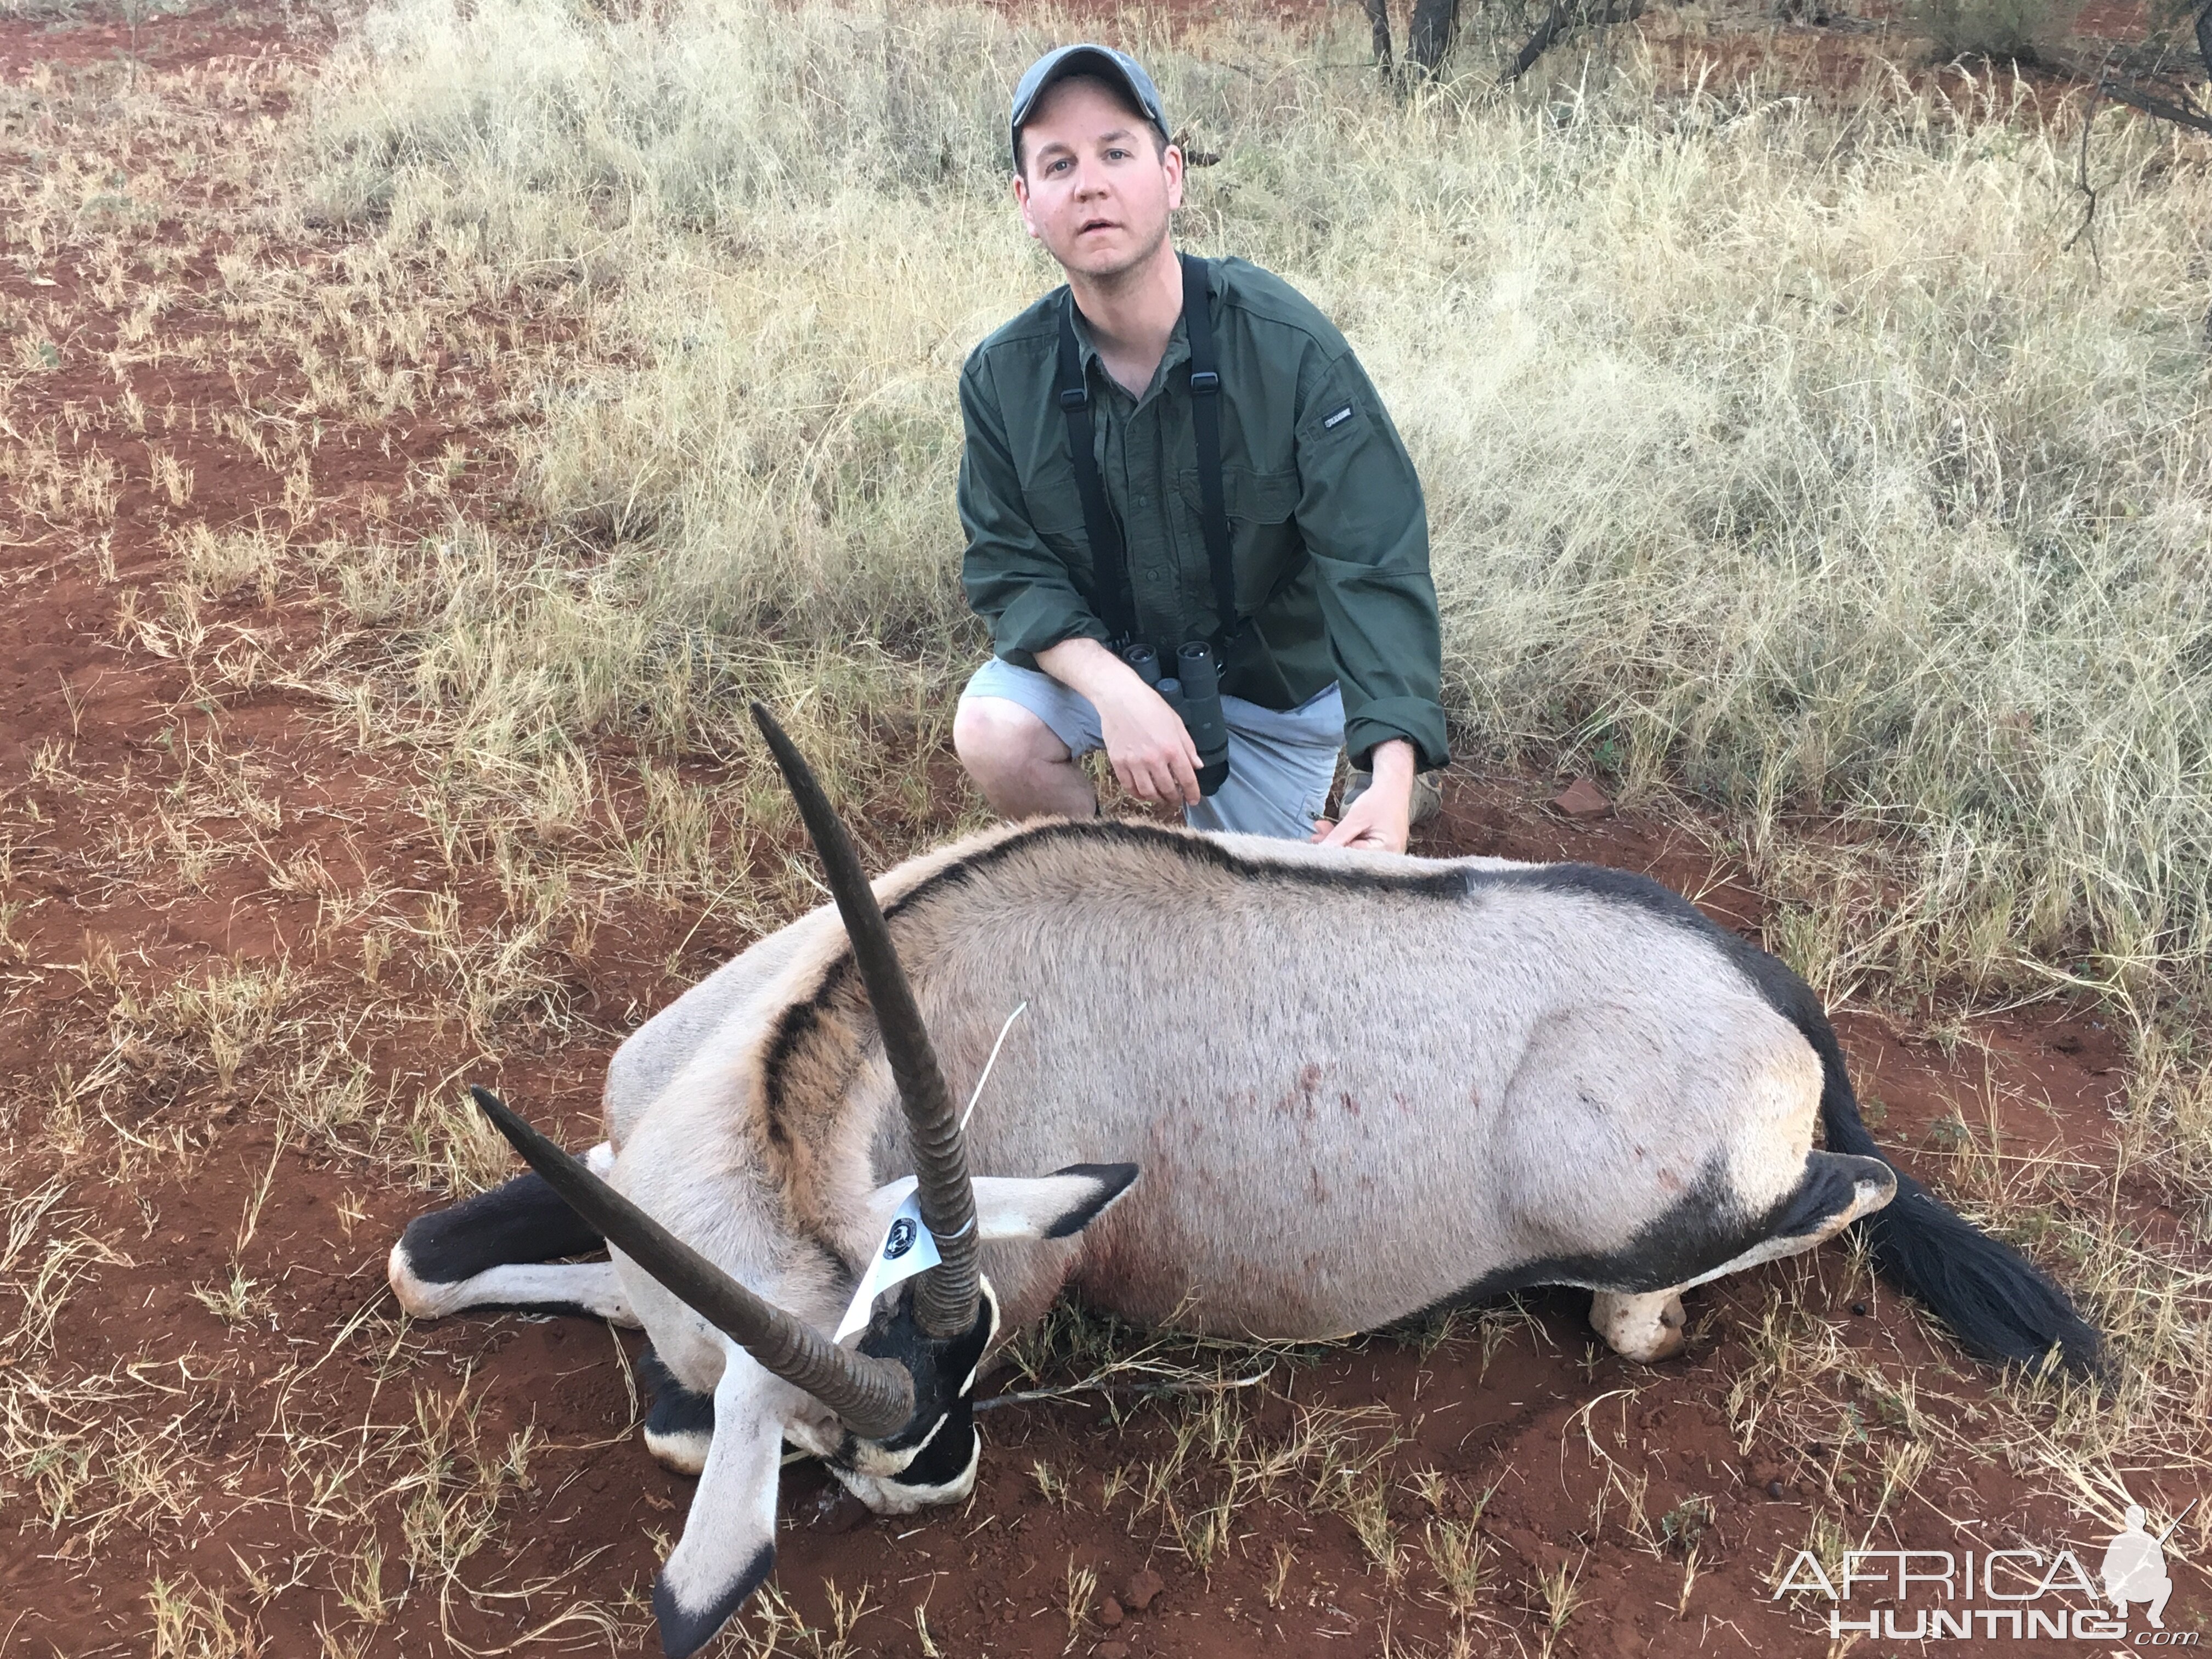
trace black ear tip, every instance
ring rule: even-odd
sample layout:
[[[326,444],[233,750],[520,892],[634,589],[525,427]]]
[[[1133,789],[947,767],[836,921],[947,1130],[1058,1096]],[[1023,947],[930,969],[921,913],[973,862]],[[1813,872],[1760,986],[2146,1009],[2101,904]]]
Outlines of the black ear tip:
[[[1042,1235],[1048,1239],[1066,1238],[1083,1231],[1135,1182],[1140,1172],[1140,1166],[1132,1162],[1100,1164],[1073,1164],[1053,1171],[1055,1176],[1079,1176],[1096,1182],[1091,1194],[1077,1207],[1059,1218]]]
[[[1099,1182],[1106,1200],[1118,1196],[1137,1180],[1141,1171],[1141,1165],[1133,1162],[1104,1164],[1079,1164],[1065,1166],[1052,1172],[1054,1176],[1079,1176]]]

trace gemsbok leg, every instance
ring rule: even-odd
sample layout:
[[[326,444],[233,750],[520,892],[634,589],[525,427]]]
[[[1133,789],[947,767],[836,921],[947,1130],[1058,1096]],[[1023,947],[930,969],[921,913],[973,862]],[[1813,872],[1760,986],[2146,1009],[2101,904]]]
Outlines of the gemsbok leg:
[[[639,1324],[610,1261],[566,1262],[558,1259],[604,1249],[604,1241],[534,1172],[411,1222],[392,1250],[388,1265],[389,1282],[404,1309],[415,1318],[435,1318],[469,1310],[505,1310],[594,1317],[633,1328]],[[652,1401],[641,1430],[654,1460],[675,1473],[696,1476],[703,1466],[714,1422],[712,1397],[685,1390],[648,1347],[636,1364]],[[611,1150],[602,1144],[586,1156],[587,1164],[601,1174],[611,1163]]]
[[[533,1172],[416,1219],[409,1224],[388,1257],[388,1278],[401,1306],[415,1318],[436,1318],[475,1308],[577,1314],[634,1328],[639,1323],[609,1261],[572,1263],[560,1260],[603,1249],[605,1243]],[[611,1166],[611,1150],[603,1144],[587,1154],[587,1162],[601,1168]]]
[[[1686,1338],[1682,1291],[1747,1268],[1813,1249],[1856,1220],[1885,1206],[1896,1191],[1894,1173],[1877,1159],[1815,1151],[1808,1155],[1804,1177],[1796,1192],[1768,1219],[1765,1228],[1727,1260],[1674,1285],[1643,1292],[1594,1291],[1589,1323],[1613,1350],[1632,1359],[1650,1364],[1680,1353]]]

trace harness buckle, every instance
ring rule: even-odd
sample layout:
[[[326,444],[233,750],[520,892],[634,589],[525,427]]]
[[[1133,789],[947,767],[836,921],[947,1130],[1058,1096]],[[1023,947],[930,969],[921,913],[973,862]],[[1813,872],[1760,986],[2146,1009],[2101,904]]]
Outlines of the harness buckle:
[[[1061,390],[1058,395],[1060,406],[1065,410],[1072,410],[1084,407],[1087,403],[1087,390],[1080,386]]]
[[[1218,392],[1220,383],[1220,376],[1216,371],[1193,371],[1189,376],[1189,389],[1194,394],[1208,395]]]

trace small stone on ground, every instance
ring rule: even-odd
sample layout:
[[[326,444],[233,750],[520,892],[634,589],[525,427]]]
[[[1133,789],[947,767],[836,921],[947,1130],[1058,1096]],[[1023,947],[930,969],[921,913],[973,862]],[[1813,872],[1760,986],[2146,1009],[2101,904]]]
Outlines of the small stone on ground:
[[[1567,787],[1552,799],[1550,805],[1566,817],[1579,819],[1594,819],[1610,816],[1613,810],[1613,801],[1593,782],[1586,777],[1577,777]]]

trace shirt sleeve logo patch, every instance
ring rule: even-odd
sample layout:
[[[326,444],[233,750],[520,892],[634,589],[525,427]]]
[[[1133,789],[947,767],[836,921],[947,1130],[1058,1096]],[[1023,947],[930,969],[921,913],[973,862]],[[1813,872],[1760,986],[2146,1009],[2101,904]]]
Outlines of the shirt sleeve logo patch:
[[[1347,404],[1327,416],[1322,423],[1323,430],[1333,429],[1349,418],[1354,413],[1352,405]]]

